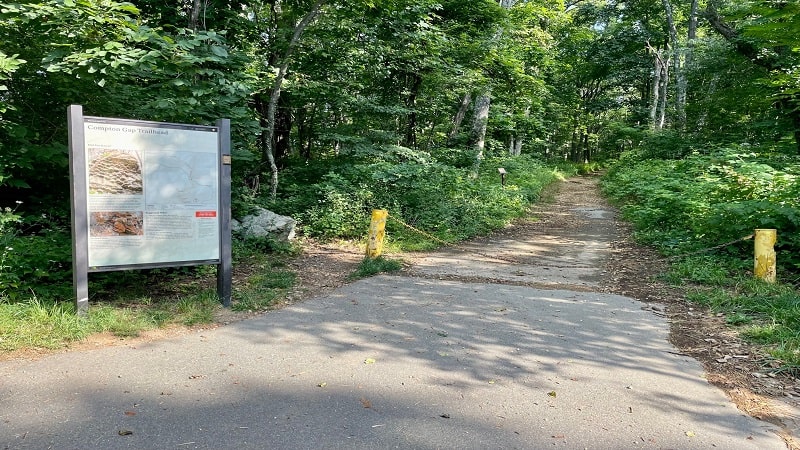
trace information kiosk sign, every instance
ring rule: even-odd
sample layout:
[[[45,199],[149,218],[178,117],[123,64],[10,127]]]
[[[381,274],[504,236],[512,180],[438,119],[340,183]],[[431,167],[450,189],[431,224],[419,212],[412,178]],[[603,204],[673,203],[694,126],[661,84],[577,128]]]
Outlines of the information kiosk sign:
[[[79,105],[70,108],[70,158],[72,182],[74,261],[79,264],[75,271],[101,271],[204,264],[222,264],[225,254],[224,243],[230,241],[230,214],[229,121],[220,121],[217,126],[190,125],[83,116]]]

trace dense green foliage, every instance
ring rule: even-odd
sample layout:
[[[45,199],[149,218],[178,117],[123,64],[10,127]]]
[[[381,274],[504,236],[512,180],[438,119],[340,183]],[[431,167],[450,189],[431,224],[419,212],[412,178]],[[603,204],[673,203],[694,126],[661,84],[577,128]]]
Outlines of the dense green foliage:
[[[625,217],[636,225],[641,238],[668,253],[683,253],[717,245],[749,235],[757,228],[775,228],[782,231],[777,247],[781,255],[782,267],[796,270],[800,267],[800,241],[797,236],[800,229],[800,159],[755,153],[746,147],[720,149],[708,155],[695,154],[680,160],[649,160],[632,162],[625,158],[611,170],[605,180],[605,190],[610,197],[624,204],[622,210]],[[738,249],[749,249],[749,244],[729,247],[728,253]]]
[[[560,176],[559,172],[525,156],[514,158],[491,158],[484,161],[479,176],[473,177],[471,169],[455,167],[439,162],[432,155],[406,152],[399,154],[383,154],[379,159],[357,163],[335,159],[288,170],[285,174],[287,188],[273,209],[299,218],[305,232],[313,236],[355,238],[361,238],[368,227],[371,209],[387,209],[391,216],[446,241],[462,240],[503,226],[510,220],[524,214],[528,205],[537,200],[542,189]],[[387,225],[392,240],[415,241],[427,241],[429,246],[434,243],[424,236],[413,232],[391,219]],[[503,167],[508,172],[506,186],[502,187],[498,167]]]

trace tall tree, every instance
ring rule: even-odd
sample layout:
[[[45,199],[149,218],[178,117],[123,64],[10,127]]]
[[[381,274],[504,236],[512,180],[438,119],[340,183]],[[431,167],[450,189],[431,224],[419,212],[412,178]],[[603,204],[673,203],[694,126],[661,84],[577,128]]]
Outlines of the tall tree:
[[[706,18],[713,29],[734,47],[736,51],[756,65],[768,70],[770,80],[776,87],[775,97],[779,108],[791,122],[796,149],[800,154],[800,89],[797,82],[800,62],[800,2],[795,1],[776,3],[761,1],[755,2],[746,7],[746,20],[741,20],[738,28],[726,20],[719,11],[719,2],[715,0],[708,3],[705,13]]]
[[[319,15],[326,0],[316,0],[302,16],[299,21],[291,26],[292,30],[290,39],[285,43],[282,55],[275,57],[277,51],[273,50],[272,56],[274,60],[268,62],[277,69],[268,96],[256,94],[257,109],[261,115],[261,124],[264,129],[260,137],[262,150],[262,164],[267,163],[271,174],[270,181],[270,197],[274,199],[276,195],[278,186],[278,169],[275,159],[275,144],[276,112],[282,89],[293,55],[305,30]],[[272,9],[272,14],[282,14],[277,0]],[[269,98],[265,104],[264,97]],[[268,43],[275,45],[274,41]]]

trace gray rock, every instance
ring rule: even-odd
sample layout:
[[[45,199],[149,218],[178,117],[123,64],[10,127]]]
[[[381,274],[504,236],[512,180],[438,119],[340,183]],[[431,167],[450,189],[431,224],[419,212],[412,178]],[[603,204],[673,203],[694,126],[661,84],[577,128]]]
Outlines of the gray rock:
[[[290,217],[279,215],[271,211],[258,207],[255,213],[244,217],[239,221],[233,219],[231,223],[232,230],[244,239],[255,238],[267,238],[272,239],[278,242],[287,242],[294,239],[295,233],[296,221]]]

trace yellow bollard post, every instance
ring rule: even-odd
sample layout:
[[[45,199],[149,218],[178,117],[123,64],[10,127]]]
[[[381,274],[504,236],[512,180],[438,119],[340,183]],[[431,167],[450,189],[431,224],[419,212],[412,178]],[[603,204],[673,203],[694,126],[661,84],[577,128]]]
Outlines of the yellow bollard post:
[[[373,210],[371,218],[371,222],[369,230],[369,235],[366,254],[367,258],[375,258],[380,256],[383,248],[385,233],[385,227],[388,215],[388,211],[384,210]]]
[[[774,249],[774,245],[777,240],[777,231],[774,229],[755,229],[754,271],[754,275],[759,278],[767,282],[774,283],[776,280],[776,253]]]

